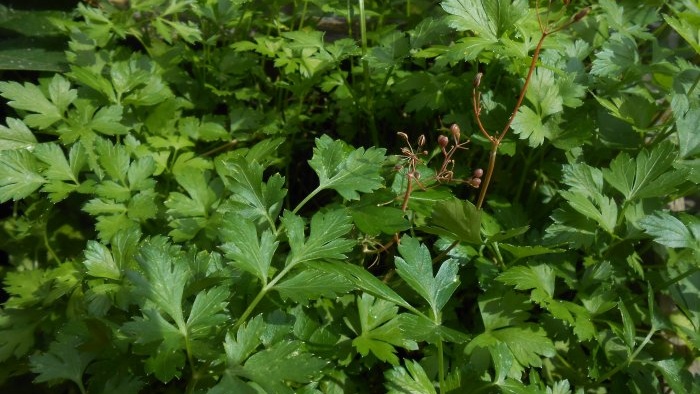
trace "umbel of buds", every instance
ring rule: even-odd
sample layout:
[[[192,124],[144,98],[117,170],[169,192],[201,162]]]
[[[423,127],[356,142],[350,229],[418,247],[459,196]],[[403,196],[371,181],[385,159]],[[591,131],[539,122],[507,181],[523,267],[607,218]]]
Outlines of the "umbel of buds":
[[[479,168],[478,168],[473,171],[472,177],[467,180],[467,183],[471,185],[471,186],[475,188],[479,188],[481,184],[481,177],[482,177],[484,173],[483,169]]]

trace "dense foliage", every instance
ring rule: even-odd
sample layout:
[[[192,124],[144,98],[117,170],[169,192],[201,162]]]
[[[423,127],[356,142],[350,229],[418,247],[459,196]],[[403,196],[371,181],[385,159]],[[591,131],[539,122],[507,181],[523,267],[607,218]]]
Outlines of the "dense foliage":
[[[97,393],[492,393],[700,393],[700,220],[696,206],[700,176],[700,27],[700,4],[693,0],[552,1],[500,0],[266,0],[93,0],[66,11],[15,10],[0,5],[0,27],[5,33],[0,50],[0,91],[4,121],[0,124],[0,187],[3,302],[0,311],[0,387],[6,392]]]

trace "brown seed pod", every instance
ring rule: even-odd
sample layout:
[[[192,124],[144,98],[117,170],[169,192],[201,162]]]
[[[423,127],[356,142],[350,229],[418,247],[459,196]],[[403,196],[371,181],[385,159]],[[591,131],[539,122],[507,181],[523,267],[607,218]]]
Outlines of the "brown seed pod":
[[[421,134],[418,139],[418,146],[419,148],[425,145],[426,139],[425,135]]]
[[[476,88],[480,86],[482,75],[483,77],[483,73],[479,72],[475,75],[475,76],[473,80],[473,87]]]
[[[473,177],[476,178],[481,178],[483,175],[483,169],[479,168],[473,171]]]
[[[445,149],[449,142],[449,141],[448,137],[444,135],[440,135],[438,138],[438,144],[441,148]]]
[[[479,178],[472,178],[470,184],[475,188],[479,188],[481,183],[481,179]]]
[[[459,141],[461,133],[461,131],[458,125],[456,124],[452,124],[452,127],[451,125],[450,130],[454,139],[457,141]]]
[[[572,17],[573,22],[578,22],[589,14],[591,10],[591,7],[587,7],[583,9],[576,14],[575,14],[573,18]]]
[[[408,141],[408,135],[406,133],[402,132],[397,132],[397,135],[404,139],[404,140]]]

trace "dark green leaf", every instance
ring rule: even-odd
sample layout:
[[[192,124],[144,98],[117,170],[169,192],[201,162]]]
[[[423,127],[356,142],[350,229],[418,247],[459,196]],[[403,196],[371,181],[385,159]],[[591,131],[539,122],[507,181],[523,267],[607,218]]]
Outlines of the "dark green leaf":
[[[437,202],[429,219],[429,225],[424,228],[425,231],[430,233],[444,236],[456,240],[469,243],[478,244],[482,243],[480,234],[481,220],[481,214],[471,202],[464,200],[453,198]]]
[[[78,347],[82,344],[82,340],[73,336],[63,335],[49,346],[49,351],[44,353],[36,354],[30,357],[30,367],[33,372],[38,374],[34,382],[44,382],[56,379],[66,379],[75,382],[80,388],[84,392],[83,384],[82,380],[85,369],[94,357],[93,354],[81,351]]]

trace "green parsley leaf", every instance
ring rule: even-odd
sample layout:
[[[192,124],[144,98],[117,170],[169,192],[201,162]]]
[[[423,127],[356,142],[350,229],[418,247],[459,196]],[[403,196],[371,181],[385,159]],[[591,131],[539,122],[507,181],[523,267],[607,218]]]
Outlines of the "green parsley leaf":
[[[0,124],[0,151],[5,150],[25,149],[30,148],[37,144],[37,140],[32,132],[21,120],[8,117],[6,119],[7,127]]]
[[[265,323],[262,314],[260,314],[249,320],[246,323],[240,326],[235,334],[231,332],[227,333],[224,342],[224,348],[227,358],[227,365],[232,366],[241,365],[245,359],[249,357],[262,342],[261,339],[264,329]]]
[[[220,239],[224,242],[221,248],[224,252],[226,257],[231,260],[232,265],[254,275],[259,278],[263,285],[267,284],[273,256],[279,244],[274,235],[270,230],[265,230],[259,238],[258,232],[254,223],[241,216],[232,214],[226,216],[222,222],[222,226],[219,233]]]
[[[514,327],[508,327],[483,333],[474,338],[466,347],[466,351],[469,352],[473,349],[479,347],[485,347],[489,348],[495,346],[499,343],[505,343],[517,362],[523,367],[541,367],[542,363],[541,356],[546,357],[553,357],[556,353],[554,345],[543,329],[534,324],[524,324]]]
[[[11,199],[18,200],[27,197],[43,185],[46,181],[39,173],[38,164],[31,153],[25,150],[4,150],[0,152],[0,203],[5,202]]]
[[[526,93],[526,98],[534,107],[537,114],[543,119],[547,116],[563,111],[563,100],[559,91],[559,86],[554,77],[554,72],[543,68],[537,68],[531,78],[530,85]]]
[[[359,335],[352,340],[352,344],[361,355],[365,356],[371,353],[379,359],[394,365],[399,365],[399,360],[396,354],[397,351],[395,347],[399,346],[410,350],[417,350],[417,344],[404,336],[400,321],[397,317],[398,306],[391,302],[376,298],[366,293],[357,298],[359,325]]]
[[[394,207],[371,205],[363,205],[352,208],[351,213],[354,222],[358,229],[368,235],[377,236],[381,233],[388,234],[394,234],[400,231],[404,231],[410,227],[410,223],[406,217],[405,212],[398,208]]]
[[[289,381],[300,383],[308,383],[327,365],[327,361],[314,356],[305,350],[302,342],[291,340],[283,340],[262,351],[255,353],[247,359],[244,365],[244,373],[263,388],[266,392],[275,393],[292,393],[284,382]]]
[[[303,222],[301,218],[287,211],[281,220],[286,228],[291,252],[285,264],[290,265],[295,265],[302,262],[327,259],[340,260],[346,257],[344,253],[349,252],[356,242],[342,237],[352,229],[352,223],[345,209],[338,209],[325,212],[318,212],[312,217],[310,225],[310,233],[308,239],[304,240]]]
[[[658,212],[654,214],[644,217],[639,223],[646,233],[654,237],[654,241],[670,248],[689,248],[697,250],[700,246],[700,221],[696,218],[689,217],[693,222],[695,231],[693,232],[680,220],[666,212]]]
[[[14,108],[34,113],[24,117],[24,122],[31,127],[36,127],[40,129],[46,129],[63,118],[63,113],[68,105],[77,98],[77,91],[70,88],[69,83],[57,73],[49,84],[49,93],[52,101],[49,101],[38,86],[27,82],[23,86],[16,82],[0,82],[0,96],[7,98],[9,100],[8,105]]]
[[[545,264],[539,264],[532,266],[515,266],[510,268],[496,278],[501,282],[512,285],[517,289],[522,290],[535,289],[539,289],[550,297],[554,295],[555,276],[552,268]]]
[[[344,199],[351,200],[360,198],[358,192],[368,193],[382,187],[382,178],[379,171],[385,160],[385,149],[372,147],[368,149],[360,148],[353,150],[340,140],[334,140],[326,134],[316,140],[316,145],[313,156],[309,163],[319,177],[320,184],[309,196],[315,195],[320,191],[326,189],[335,189]]]
[[[481,222],[481,213],[471,202],[453,197],[449,199],[440,201],[435,204],[431,215],[428,220],[429,224],[422,229],[429,233],[443,236],[464,242],[476,244],[482,244],[480,232]]]
[[[459,266],[456,261],[449,259],[441,264],[437,274],[433,277],[432,261],[430,253],[425,245],[420,244],[418,240],[405,234],[401,240],[398,249],[402,257],[395,256],[395,263],[397,272],[421,297],[427,301],[436,317],[459,285],[458,272]]]
[[[335,273],[330,273],[308,267],[302,271],[292,276],[285,278],[275,285],[274,289],[278,291],[281,297],[303,305],[308,304],[309,301],[324,297],[333,299],[354,289],[354,286],[344,277]]]
[[[85,259],[83,262],[87,270],[87,274],[96,277],[118,280],[121,278],[122,272],[109,249],[97,241],[89,240],[85,252]]]
[[[387,285],[362,267],[342,262],[314,262],[314,268],[327,272],[340,274],[357,287],[361,289],[365,292],[379,298],[386,300],[411,310],[412,306]]]
[[[636,198],[655,197],[665,196],[673,192],[678,185],[685,181],[687,174],[683,169],[674,170],[672,166],[677,156],[676,148],[669,142],[665,142],[656,146],[649,151],[645,150],[641,151],[633,161],[628,154],[623,152],[610,163],[610,168],[602,170],[606,181],[625,196],[626,200],[630,201]]]
[[[389,394],[419,393],[424,394],[436,394],[437,392],[432,382],[420,364],[416,361],[407,359],[405,362],[405,368],[400,366],[396,366],[390,370],[386,371],[384,375],[387,380],[385,384]]]
[[[617,79],[627,71],[639,67],[640,59],[636,43],[630,36],[619,33],[613,33],[609,39],[604,43],[602,49],[596,53],[596,58],[593,62],[591,70],[591,74],[598,76]]]
[[[537,147],[543,144],[545,138],[552,139],[556,133],[556,129],[554,123],[550,120],[543,122],[542,117],[527,106],[523,105],[519,109],[517,114],[511,126],[515,134],[519,136],[520,139],[528,139],[528,145],[532,147]]]
[[[566,199],[570,206],[578,212],[600,224],[604,230],[611,234],[613,233],[617,222],[618,209],[613,199],[601,196],[597,200],[597,204],[600,208],[596,207],[596,205],[583,195],[568,191],[560,191],[561,196]]]
[[[30,357],[30,367],[33,372],[38,374],[34,382],[44,382],[57,379],[66,379],[75,382],[79,387],[81,392],[86,392],[82,380],[83,375],[86,367],[93,359],[94,355],[80,350],[80,346],[84,343],[79,337],[67,335],[61,335],[57,341],[51,343],[48,352],[37,354]]]
[[[285,179],[278,174],[271,176],[266,183],[263,179],[264,167],[257,162],[241,157],[228,160],[216,160],[216,169],[226,188],[233,192],[232,200],[245,204],[242,210],[237,209],[238,213],[253,221],[265,218],[271,229],[276,229],[275,222],[282,208],[283,200],[287,192],[284,186]]]
[[[212,333],[223,323],[229,319],[226,309],[228,304],[229,292],[227,288],[221,286],[206,290],[202,290],[196,295],[194,300],[186,322],[188,336],[188,340],[205,339],[210,337]]]
[[[454,16],[447,19],[449,25],[459,31],[472,31],[477,35],[495,41],[502,37],[506,32],[514,30],[519,22],[527,15],[528,5],[526,1],[522,0],[497,0],[485,2],[478,0],[446,0],[441,3],[442,8],[448,13]]]

